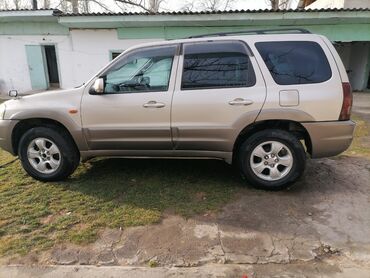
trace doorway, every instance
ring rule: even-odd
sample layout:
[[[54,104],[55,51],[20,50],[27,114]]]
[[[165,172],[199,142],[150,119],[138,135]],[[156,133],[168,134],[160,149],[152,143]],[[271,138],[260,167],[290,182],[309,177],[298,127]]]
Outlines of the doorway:
[[[58,64],[55,45],[26,45],[26,52],[31,84],[32,90],[43,90],[56,88],[60,88],[60,82],[59,75]]]
[[[59,76],[57,60],[55,46],[53,45],[44,45],[43,48],[44,48],[45,58],[47,70],[47,75],[48,87],[51,88],[58,88],[60,87],[59,80]]]

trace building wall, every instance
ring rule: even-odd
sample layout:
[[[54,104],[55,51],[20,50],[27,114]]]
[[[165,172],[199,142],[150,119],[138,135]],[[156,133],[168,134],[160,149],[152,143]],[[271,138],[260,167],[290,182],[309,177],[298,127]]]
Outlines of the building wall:
[[[19,29],[17,35],[4,33],[0,33],[0,93],[5,94],[12,89],[17,89],[21,94],[32,90],[26,53],[25,45],[32,45],[55,44],[59,70],[61,88],[68,88],[78,86],[92,77],[95,73],[109,62],[111,51],[122,51],[132,46],[140,43],[161,40],[178,36],[184,37],[198,29],[197,33],[202,33],[222,31],[229,31],[230,27],[205,27],[201,28],[187,27],[156,28],[158,27],[135,28],[131,27],[114,29],[69,29],[68,31],[50,27],[47,31],[53,31],[55,35],[39,35],[23,34]],[[370,49],[369,42],[344,42],[336,46],[349,73],[349,77],[354,90],[362,90],[366,88],[370,57]],[[326,25],[317,25],[318,33],[325,33]],[[342,30],[342,35],[353,36],[354,31],[347,33]],[[32,33],[33,29],[29,28],[26,33]],[[363,33],[359,32],[359,36],[363,37]]]
[[[58,63],[61,88],[68,88],[80,85],[89,79],[110,61],[110,51],[122,51],[132,46],[140,43],[153,41],[159,39],[136,39],[118,40],[116,29],[82,30],[76,29],[70,31],[69,35],[40,36],[18,35],[15,36],[5,35],[0,36],[0,93],[5,94],[12,89],[17,89],[21,94],[32,90],[26,54],[25,45],[37,45],[54,44],[56,48],[56,52]]]

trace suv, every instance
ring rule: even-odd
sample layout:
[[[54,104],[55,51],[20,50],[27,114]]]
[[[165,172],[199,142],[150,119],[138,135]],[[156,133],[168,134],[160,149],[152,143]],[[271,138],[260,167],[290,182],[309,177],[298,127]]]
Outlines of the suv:
[[[60,91],[52,91],[10,100],[0,106],[0,147],[18,157],[27,173],[38,180],[51,181],[66,179],[75,170],[80,161],[99,156],[202,158],[216,158],[235,164],[249,184],[263,189],[282,189],[295,181],[303,174],[307,152],[312,158],[334,156],[346,150],[351,143],[355,125],[350,119],[352,95],[346,71],[336,50],[327,38],[301,30],[283,30],[244,32],[223,33],[145,44],[128,49],[83,85],[77,88]]]

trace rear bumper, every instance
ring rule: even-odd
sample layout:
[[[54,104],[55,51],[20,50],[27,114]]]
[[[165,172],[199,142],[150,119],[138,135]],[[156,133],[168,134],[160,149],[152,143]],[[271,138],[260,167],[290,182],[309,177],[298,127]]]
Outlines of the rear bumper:
[[[346,150],[350,145],[352,141],[355,125],[354,121],[347,121],[320,122],[302,123],[310,135],[312,150],[311,154],[312,158],[317,158],[334,156],[339,154]]]
[[[0,120],[0,148],[14,155],[15,155],[12,145],[12,141],[11,136],[12,136],[12,132],[15,126],[18,122],[19,121],[13,120]]]

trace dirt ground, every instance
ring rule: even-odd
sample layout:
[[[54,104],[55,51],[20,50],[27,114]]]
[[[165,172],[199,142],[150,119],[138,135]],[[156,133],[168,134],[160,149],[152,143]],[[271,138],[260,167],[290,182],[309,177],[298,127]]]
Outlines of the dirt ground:
[[[370,277],[370,158],[360,153],[354,153],[326,159],[308,160],[306,171],[302,179],[291,190],[279,192],[268,192],[245,188],[236,200],[228,204],[218,213],[210,213],[187,219],[168,213],[159,224],[125,229],[107,229],[102,232],[97,242],[86,246],[68,245],[61,245],[41,254],[33,254],[3,262],[4,264],[72,265],[76,267],[71,273],[81,270],[80,275],[89,272],[82,265],[114,266],[107,273],[114,277],[117,270],[116,266],[145,267],[141,273],[147,277],[180,277],[242,277],[242,274],[251,277]],[[370,123],[370,95],[356,94],[355,101],[354,115],[362,118]],[[22,277],[21,273],[31,273],[26,269],[3,268],[0,273],[16,274]],[[139,277],[139,271],[135,275],[137,268],[126,270],[129,277]],[[365,146],[370,146],[370,137],[365,135],[362,139]]]

